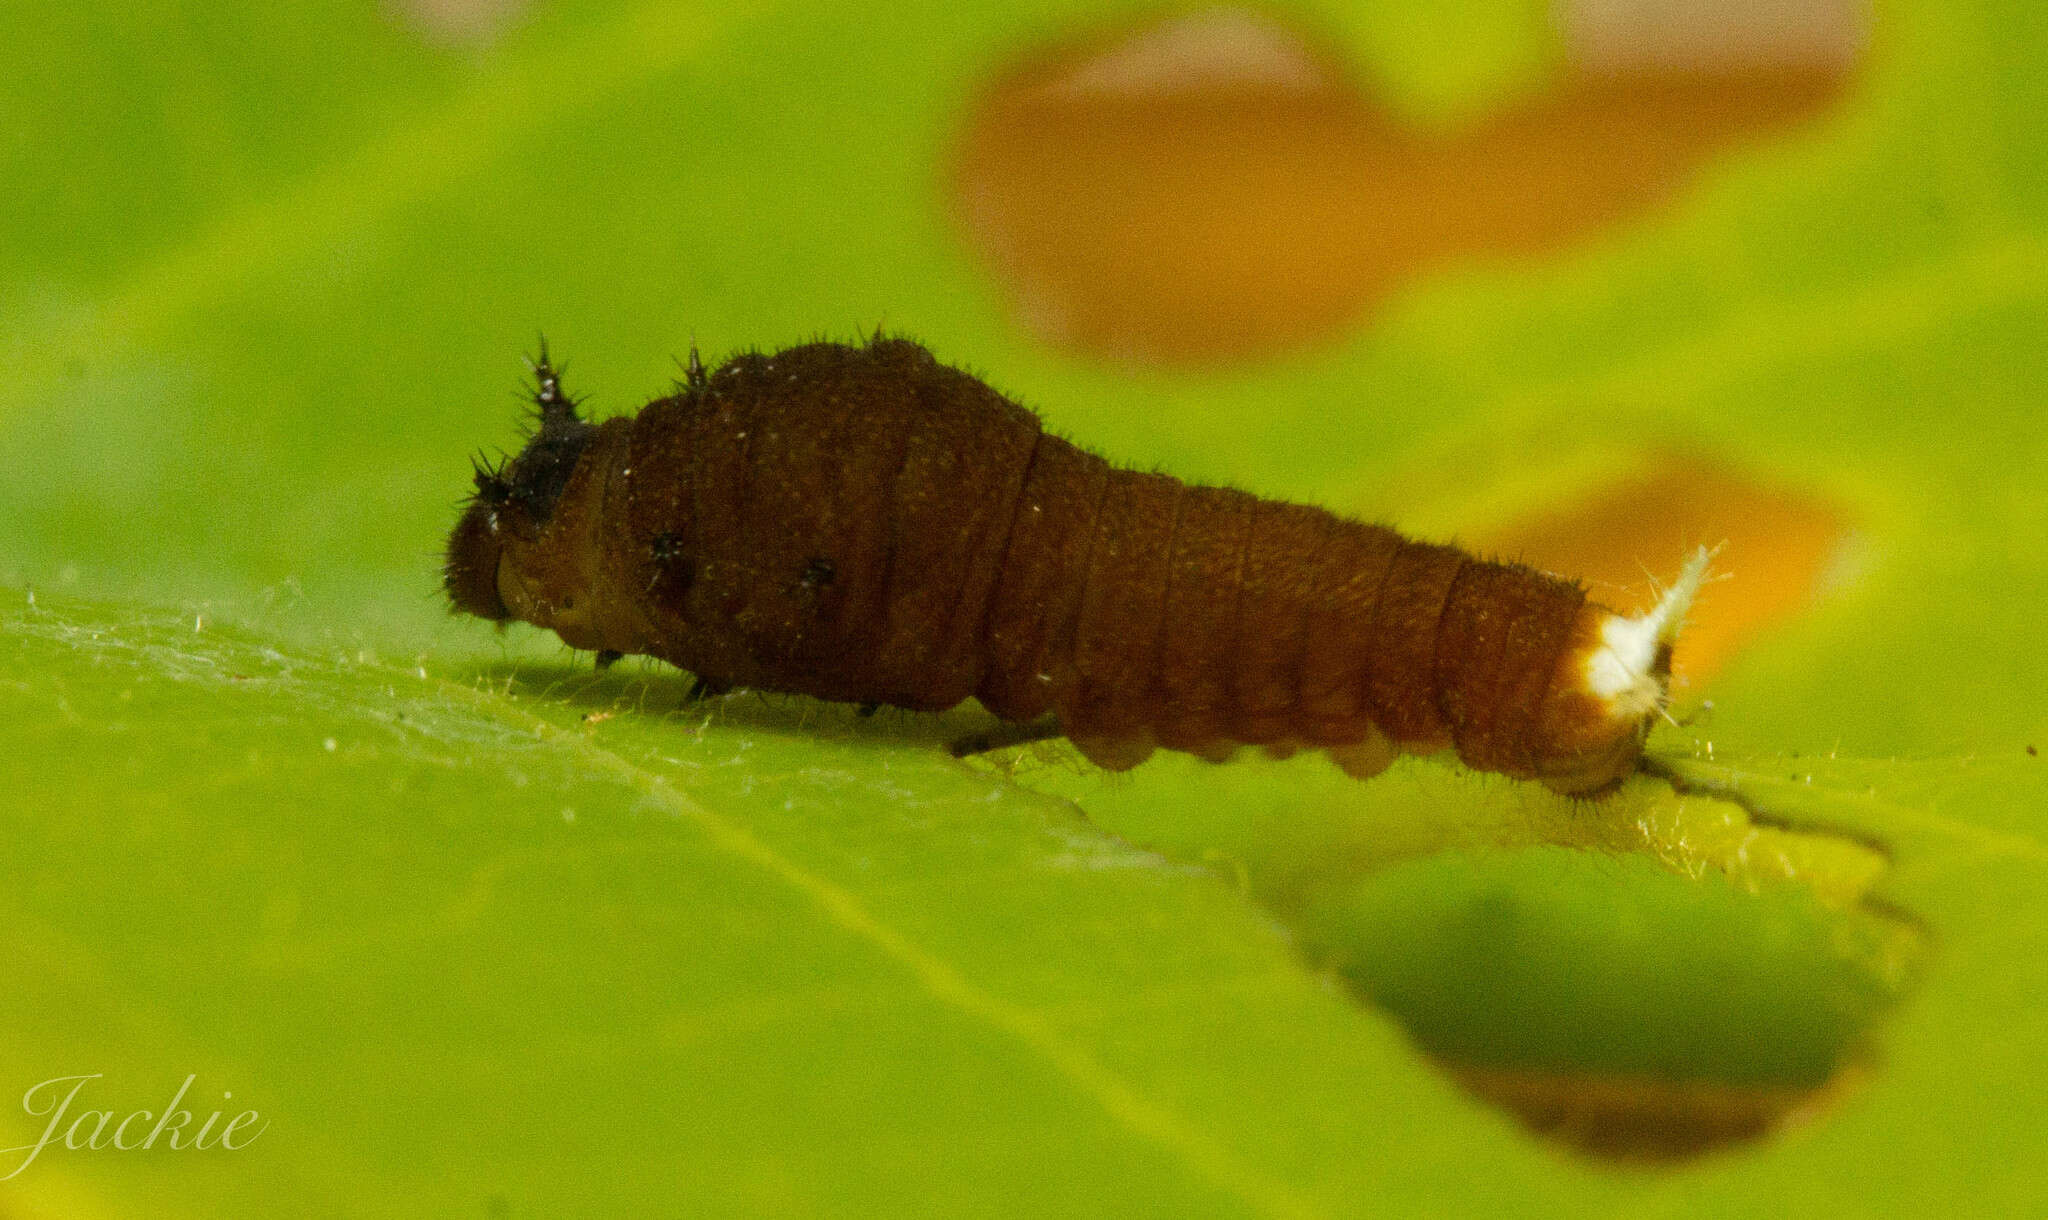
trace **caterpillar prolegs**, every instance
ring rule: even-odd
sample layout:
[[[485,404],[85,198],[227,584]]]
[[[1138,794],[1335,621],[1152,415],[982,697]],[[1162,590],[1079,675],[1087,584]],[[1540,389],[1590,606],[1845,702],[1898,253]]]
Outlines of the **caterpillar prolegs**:
[[[1308,507],[1121,468],[1043,431],[1035,414],[908,340],[879,338],[862,345],[819,343],[734,357],[707,374],[693,356],[684,382],[631,417],[582,421],[544,353],[536,368],[539,431],[503,468],[478,465],[474,496],[448,540],[444,579],[455,608],[493,620],[526,620],[601,658],[647,653],[691,672],[710,688],[746,687],[923,710],[945,709],[973,696],[1003,721],[1054,726],[1100,766],[1127,769],[1161,746],[1219,759],[1241,744],[1324,749],[1352,775],[1373,775],[1400,753],[1454,748],[1464,764],[1582,794],[1606,790],[1634,768],[1651,719],[1664,705],[1671,644],[1706,564],[1702,552],[1650,613],[1630,618],[1589,601],[1575,583]]]

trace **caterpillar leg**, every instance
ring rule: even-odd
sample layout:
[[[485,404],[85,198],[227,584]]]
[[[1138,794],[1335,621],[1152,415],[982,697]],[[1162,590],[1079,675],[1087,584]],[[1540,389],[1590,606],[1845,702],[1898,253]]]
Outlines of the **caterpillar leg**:
[[[1389,767],[1399,752],[1394,743],[1375,729],[1368,738],[1353,744],[1327,747],[1325,751],[1334,763],[1352,778],[1361,780],[1373,778]]]
[[[721,696],[733,689],[730,683],[701,675],[693,675],[690,686],[684,697],[684,703],[695,703],[710,698]]]
[[[1048,715],[1035,720],[1026,722],[1004,722],[990,729],[968,734],[954,740],[948,744],[948,751],[953,757],[960,758],[1061,736],[1062,730],[1056,716]]]
[[[1091,763],[1108,771],[1119,772],[1128,770],[1147,760],[1158,747],[1152,733],[1142,731],[1131,735],[1119,736],[1085,736],[1070,738],[1078,751]]]

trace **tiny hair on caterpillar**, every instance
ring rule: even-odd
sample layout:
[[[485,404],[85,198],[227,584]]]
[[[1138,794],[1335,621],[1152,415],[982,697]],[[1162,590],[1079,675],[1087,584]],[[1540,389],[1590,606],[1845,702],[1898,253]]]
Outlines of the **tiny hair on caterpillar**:
[[[862,344],[817,343],[734,356],[708,372],[692,351],[683,381],[630,416],[583,420],[544,349],[534,367],[538,427],[522,451],[500,466],[477,464],[474,493],[447,541],[443,582],[456,612],[548,628],[604,665],[630,653],[654,656],[696,676],[698,692],[748,688],[935,711],[975,698],[1006,725],[955,746],[955,753],[1063,734],[1094,764],[1123,771],[1163,747],[1220,760],[1242,745],[1323,750],[1350,775],[1370,777],[1400,754],[1454,749],[1463,764],[1586,796],[1609,790],[1636,767],[1651,722],[1665,707],[1672,645],[1709,560],[1702,549],[1649,612],[1629,617],[1592,601],[1577,583],[1297,504],[1121,468],[1043,430],[1036,414],[907,339],[878,337]]]

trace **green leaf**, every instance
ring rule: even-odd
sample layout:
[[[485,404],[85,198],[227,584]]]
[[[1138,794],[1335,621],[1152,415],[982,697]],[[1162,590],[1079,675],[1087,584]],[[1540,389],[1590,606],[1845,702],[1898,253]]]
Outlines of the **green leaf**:
[[[49,1146],[0,1186],[0,1210],[27,1215],[1161,1214],[2020,1213],[2040,1205],[2032,1158],[2048,1131],[2043,812],[2048,656],[2029,642],[2048,594],[2044,314],[2048,314],[2047,37],[2033,5],[1886,6],[1855,90],[1811,129],[1718,160],[1668,209],[1548,260],[1444,269],[1329,349],[1209,377],[1110,369],[1050,350],[1015,323],[940,194],[960,122],[989,77],[1038,40],[1146,6],[575,3],[531,10],[493,47],[438,50],[378,6],[12,5],[0,33],[26,53],[0,90],[0,358],[0,725],[11,742],[1,899],[0,1148],[34,1144],[51,1116],[19,1101],[38,1083],[87,1075],[67,1115],[185,1106],[269,1123],[241,1150]],[[602,414],[659,391],[694,335],[709,354],[882,324],[917,336],[1116,458],[1456,533],[1538,505],[1592,454],[1686,445],[1840,504],[1854,536],[1826,592],[1713,680],[1711,715],[1656,735],[1654,773],[1591,805],[1419,759],[1360,785],[1320,763],[1158,761],[1111,779],[1051,751],[960,765],[938,746],[977,717],[882,715],[749,694],[689,705],[679,676],[649,665],[596,678],[547,640],[446,617],[434,569],[473,450],[513,444],[519,355],[542,329]],[[1474,0],[1457,6],[1302,7],[1418,115],[1470,114],[1532,84],[1550,51],[1534,5]],[[1808,1121],[1681,1166],[1625,1173],[1557,1146],[1597,1094],[1647,1126],[1640,1082],[1668,1083],[1687,1121]]]

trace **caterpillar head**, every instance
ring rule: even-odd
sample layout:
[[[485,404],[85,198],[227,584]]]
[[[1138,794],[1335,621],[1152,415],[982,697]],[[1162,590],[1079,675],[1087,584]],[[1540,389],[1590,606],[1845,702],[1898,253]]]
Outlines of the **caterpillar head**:
[[[599,429],[577,415],[575,401],[566,395],[544,345],[533,367],[537,428],[517,456],[497,467],[479,458],[474,465],[474,492],[449,537],[444,558],[443,583],[454,610],[501,622],[516,618],[533,621],[536,596],[532,581],[520,578],[539,566],[530,561],[563,548],[549,545],[546,535],[559,532],[558,509],[583,456]],[[559,600],[542,589],[537,599],[544,603]]]

